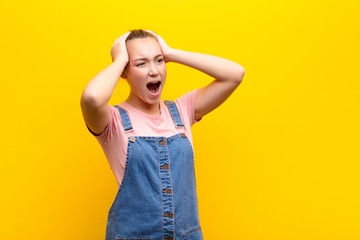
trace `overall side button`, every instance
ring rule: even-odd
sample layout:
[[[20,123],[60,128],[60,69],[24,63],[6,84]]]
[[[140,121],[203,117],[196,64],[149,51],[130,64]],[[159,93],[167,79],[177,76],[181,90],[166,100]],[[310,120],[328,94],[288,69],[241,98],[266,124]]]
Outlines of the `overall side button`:
[[[167,144],[166,140],[164,140],[160,142],[157,142],[163,146],[166,146]]]
[[[135,142],[135,137],[134,136],[130,136],[130,140],[131,142]]]

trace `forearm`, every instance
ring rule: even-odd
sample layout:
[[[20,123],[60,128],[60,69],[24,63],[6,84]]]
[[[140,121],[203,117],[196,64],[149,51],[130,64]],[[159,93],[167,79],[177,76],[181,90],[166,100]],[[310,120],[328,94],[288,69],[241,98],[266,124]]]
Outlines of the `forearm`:
[[[240,65],[230,60],[215,56],[206,54],[191,52],[177,49],[173,49],[168,55],[169,61],[179,63],[196,69],[220,81],[241,81],[244,73],[244,68]]]
[[[101,106],[107,104],[112,95],[118,81],[127,63],[124,59],[118,58],[110,65],[106,68],[100,72],[93,78],[90,81],[85,88],[82,95],[82,100],[89,101],[93,104],[97,106]]]

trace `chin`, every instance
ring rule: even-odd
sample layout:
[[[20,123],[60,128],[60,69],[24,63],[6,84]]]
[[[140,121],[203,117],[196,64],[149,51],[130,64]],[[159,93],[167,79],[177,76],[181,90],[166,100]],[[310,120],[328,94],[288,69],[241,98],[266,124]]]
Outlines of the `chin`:
[[[149,91],[145,93],[144,97],[147,101],[145,102],[148,102],[150,104],[154,104],[158,103],[161,99],[162,93],[162,89],[160,88],[158,92],[155,95],[149,92]]]
[[[147,101],[144,101],[147,103],[151,105],[159,103],[161,99],[161,94],[158,98],[154,99],[147,99]]]

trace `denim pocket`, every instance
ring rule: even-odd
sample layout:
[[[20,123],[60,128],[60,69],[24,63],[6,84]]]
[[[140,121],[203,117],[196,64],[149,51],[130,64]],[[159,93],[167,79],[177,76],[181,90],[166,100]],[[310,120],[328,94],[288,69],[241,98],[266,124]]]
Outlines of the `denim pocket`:
[[[199,225],[198,227],[188,230],[187,232],[183,234],[184,240],[203,240],[203,235],[201,229],[201,228]]]

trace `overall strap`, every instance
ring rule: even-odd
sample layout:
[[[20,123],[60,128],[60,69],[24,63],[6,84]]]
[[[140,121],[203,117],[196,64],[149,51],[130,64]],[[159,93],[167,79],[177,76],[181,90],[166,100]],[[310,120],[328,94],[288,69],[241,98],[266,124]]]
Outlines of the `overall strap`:
[[[114,107],[116,107],[119,111],[120,116],[122,121],[123,127],[125,132],[132,130],[133,130],[133,126],[132,125],[129,117],[127,111],[122,108],[117,105],[114,105]]]
[[[168,108],[172,118],[174,122],[176,127],[183,126],[185,126],[184,125],[182,121],[177,107],[174,101],[170,101],[166,100],[164,101]]]

